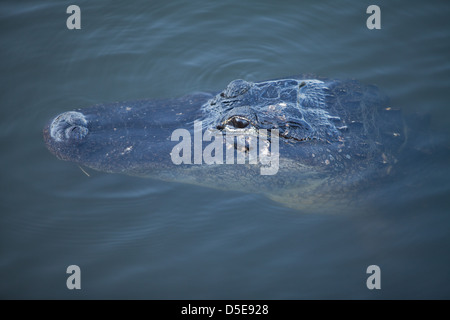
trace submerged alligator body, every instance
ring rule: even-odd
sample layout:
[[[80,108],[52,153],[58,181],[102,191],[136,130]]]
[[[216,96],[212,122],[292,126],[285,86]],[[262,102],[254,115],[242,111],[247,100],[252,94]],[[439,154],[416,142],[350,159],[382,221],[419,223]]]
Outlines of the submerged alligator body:
[[[295,208],[314,208],[348,204],[356,199],[355,190],[368,186],[376,179],[389,174],[406,139],[405,128],[400,112],[392,109],[387,98],[375,86],[367,86],[353,80],[343,81],[300,76],[254,83],[235,79],[221,93],[199,93],[174,99],[119,102],[66,112],[55,117],[44,129],[44,139],[49,150],[59,158],[100,171],[150,177],[225,189],[264,193],[273,199]],[[241,151],[247,156],[246,164],[223,164],[216,159],[231,148],[236,154]],[[269,174],[261,174],[261,168],[267,167],[261,156],[265,153],[277,156],[276,170]],[[259,156],[250,161],[253,148],[252,139],[259,139],[258,149]],[[209,162],[196,158],[199,150],[202,156],[208,153],[217,161]],[[232,142],[222,144],[227,135],[233,136]],[[177,129],[182,129],[183,134],[173,136]],[[180,159],[185,161],[174,161],[174,154]],[[274,154],[275,141],[278,153]],[[194,143],[201,143],[200,150]]]

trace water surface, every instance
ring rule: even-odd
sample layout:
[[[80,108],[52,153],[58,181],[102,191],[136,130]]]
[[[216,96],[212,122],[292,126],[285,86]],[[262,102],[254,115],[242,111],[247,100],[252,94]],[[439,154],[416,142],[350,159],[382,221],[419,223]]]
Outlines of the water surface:
[[[0,297],[33,299],[80,298],[203,299],[407,299],[450,298],[450,189],[449,152],[450,20],[450,5],[445,1],[377,1],[382,13],[382,30],[368,30],[366,8],[373,2],[361,1],[232,1],[136,1],[124,3],[109,1],[80,1],[82,30],[67,30],[66,24],[68,4],[60,1],[3,1],[0,5],[0,81],[1,87],[0,126],[1,152],[0,210]],[[145,98],[171,98],[197,91],[218,91],[235,78],[257,81],[309,72],[331,78],[353,78],[379,87],[390,96],[392,105],[408,114],[419,112],[431,115],[432,152],[411,157],[405,164],[408,175],[390,182],[383,191],[374,195],[380,200],[380,208],[361,209],[351,214],[330,208],[330,214],[316,214],[288,208],[261,195],[226,191],[89,171],[89,178],[76,165],[58,160],[45,149],[41,130],[50,118],[61,112],[98,103]],[[82,273],[82,290],[72,291],[66,288],[66,267],[73,264],[80,266]],[[382,290],[368,290],[366,268],[374,264],[381,267]]]

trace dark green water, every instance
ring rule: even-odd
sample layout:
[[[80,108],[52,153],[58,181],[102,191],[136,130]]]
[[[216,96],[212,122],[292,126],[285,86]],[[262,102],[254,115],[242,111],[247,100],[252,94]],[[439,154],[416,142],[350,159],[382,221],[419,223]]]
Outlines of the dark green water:
[[[81,9],[81,30],[67,30],[66,25],[68,3],[57,1],[2,1],[0,5],[0,91],[1,190],[0,195],[0,298],[33,298],[256,299],[297,299],[308,298],[353,299],[407,299],[450,298],[450,172],[449,168],[450,124],[450,5],[445,1],[136,1],[128,3],[115,1],[76,1]],[[433,151],[407,161],[409,175],[388,185],[382,194],[383,209],[364,210],[351,214],[331,210],[331,215],[309,214],[287,208],[260,195],[226,192],[174,183],[92,172],[88,178],[76,165],[58,160],[46,150],[42,137],[42,130],[46,122],[58,113],[98,103],[145,98],[176,97],[195,91],[215,91],[223,89],[231,80],[239,78],[256,81],[301,73],[311,73],[332,78],[353,78],[379,87],[390,96],[392,105],[408,114],[417,112],[431,114]],[[381,7],[381,30],[368,30],[366,9],[372,3]],[[73,263],[81,268],[81,290],[68,290],[66,268]],[[381,268],[381,290],[368,290],[366,268],[374,264]]]

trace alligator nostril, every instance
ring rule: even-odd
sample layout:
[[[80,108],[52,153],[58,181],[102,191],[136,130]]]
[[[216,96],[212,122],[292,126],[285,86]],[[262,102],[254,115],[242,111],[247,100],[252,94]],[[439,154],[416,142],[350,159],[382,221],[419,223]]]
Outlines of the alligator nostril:
[[[74,126],[67,128],[65,131],[65,135],[66,139],[71,139],[79,141],[83,139],[87,134],[88,133],[88,129],[86,127],[80,126]]]
[[[80,141],[87,135],[89,131],[87,127],[88,122],[85,117],[82,113],[73,111],[69,111],[61,114],[55,118],[52,122],[50,126],[50,135],[54,140],[59,142],[67,140]]]

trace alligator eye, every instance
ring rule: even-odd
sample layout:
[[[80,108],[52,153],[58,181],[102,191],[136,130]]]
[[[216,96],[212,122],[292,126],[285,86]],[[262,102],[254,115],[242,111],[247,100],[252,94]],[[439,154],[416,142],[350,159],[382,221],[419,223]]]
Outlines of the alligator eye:
[[[247,120],[242,118],[237,117],[233,117],[227,122],[232,125],[236,128],[242,129],[240,128],[245,128],[251,123]]]

